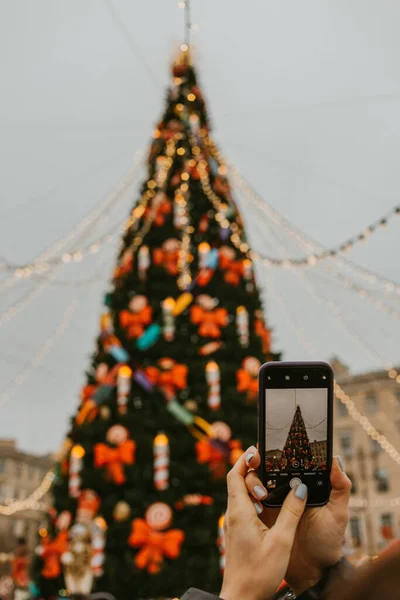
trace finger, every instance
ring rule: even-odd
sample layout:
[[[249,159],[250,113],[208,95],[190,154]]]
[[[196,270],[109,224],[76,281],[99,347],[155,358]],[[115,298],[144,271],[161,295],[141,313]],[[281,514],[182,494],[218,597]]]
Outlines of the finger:
[[[257,476],[255,471],[251,471],[246,475],[245,479],[245,483],[249,494],[257,501],[265,499],[267,496],[267,491],[260,480]]]
[[[332,504],[341,506],[347,509],[347,506],[349,502],[351,489],[351,482],[345,473],[343,462],[340,456],[334,456],[332,462],[331,477],[330,479],[332,488],[329,501]]]
[[[239,458],[233,467],[229,472],[227,476],[228,498],[228,510],[238,509],[239,510],[254,511],[254,508],[248,494],[245,482],[245,477],[248,471],[248,465],[257,453],[256,447],[252,446],[243,454]]]
[[[260,454],[259,454],[258,450],[253,447],[252,447],[245,453],[246,457],[246,463],[248,467],[252,469],[256,469],[259,467],[261,460]]]
[[[290,491],[284,502],[274,527],[279,535],[279,539],[286,542],[292,546],[297,527],[304,512],[306,505],[308,490],[305,484],[301,483]]]

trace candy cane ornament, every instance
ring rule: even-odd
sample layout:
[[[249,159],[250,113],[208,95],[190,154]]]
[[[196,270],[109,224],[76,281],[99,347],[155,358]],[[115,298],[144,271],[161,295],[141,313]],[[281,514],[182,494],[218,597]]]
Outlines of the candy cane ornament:
[[[102,576],[104,572],[105,548],[105,540],[107,525],[105,519],[101,517],[97,517],[94,521],[94,526],[92,530],[92,540],[91,538],[93,554],[91,561],[91,566],[94,577],[98,578]]]
[[[201,269],[206,267],[207,265],[207,258],[210,252],[210,246],[207,242],[203,242],[199,244],[198,248],[198,252],[199,268]]]
[[[249,343],[249,317],[247,309],[243,306],[238,306],[236,313],[236,325],[240,343],[242,346],[247,347]]]
[[[163,329],[164,339],[167,341],[173,341],[175,334],[175,318],[174,313],[176,302],[171,296],[163,301],[162,306],[164,325]]]
[[[154,485],[156,489],[161,491],[168,489],[169,485],[169,441],[167,436],[163,433],[159,433],[155,438],[153,443],[154,463]]]
[[[206,379],[209,387],[208,400],[208,407],[212,410],[219,410],[221,403],[220,378],[220,371],[219,367],[217,363],[213,361],[206,364]]]
[[[146,280],[147,271],[150,265],[150,254],[148,246],[142,246],[139,251],[138,256],[138,270],[139,278],[142,282]]]
[[[118,372],[117,381],[117,396],[118,414],[127,414],[127,405],[129,394],[131,390],[131,385],[132,371],[130,367],[126,365],[124,365],[119,368]]]
[[[85,454],[85,451],[83,447],[79,445],[75,445],[71,450],[70,456],[69,467],[69,480],[68,484],[69,488],[69,496],[73,498],[78,498],[80,494],[81,479],[80,474],[83,467],[83,458]]]

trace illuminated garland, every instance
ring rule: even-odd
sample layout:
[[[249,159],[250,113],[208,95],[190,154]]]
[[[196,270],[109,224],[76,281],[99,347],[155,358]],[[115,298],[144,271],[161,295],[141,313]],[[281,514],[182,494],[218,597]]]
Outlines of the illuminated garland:
[[[376,429],[365,415],[364,415],[356,408],[355,404],[335,380],[335,396],[345,405],[347,410],[350,415],[357,423],[361,425],[367,434],[372,439],[377,441],[382,448],[396,463],[400,465],[400,454],[397,450],[387,439],[387,438]],[[277,305],[284,314],[286,320],[294,331],[298,340],[310,357],[315,359],[315,348],[305,340],[304,329],[298,325],[296,318],[289,309],[282,295],[278,292],[274,291],[277,301]],[[268,273],[268,283],[272,282]]]
[[[281,226],[291,237],[293,237],[306,252],[314,248],[314,255],[324,251],[324,249],[301,231],[299,231],[274,209],[253,189],[246,182],[237,169],[230,165],[230,175],[238,188],[243,194],[246,201],[250,200],[274,223]],[[400,284],[394,281],[381,276],[342,257],[336,255],[326,257],[337,264],[340,269],[349,272],[358,277],[371,284],[378,285],[384,288],[386,292],[400,294]],[[279,260],[281,268],[301,268],[317,265],[291,263],[289,257]],[[268,257],[265,257],[258,253],[253,252],[253,256],[264,261],[265,266],[274,266]]]
[[[96,205],[93,210],[80,221],[66,234],[47,249],[35,260],[23,265],[14,265],[8,262],[4,262],[0,263],[0,272],[11,272],[12,276],[0,283],[0,290],[6,287],[11,287],[15,283],[13,276],[22,277],[28,277],[35,274],[45,272],[49,270],[51,266],[55,266],[66,262],[81,261],[81,255],[94,252],[93,248],[101,243],[101,238],[82,248],[75,249],[74,251],[64,253],[56,255],[65,247],[86,230],[89,229],[88,234],[93,234],[93,224],[108,215],[111,210],[120,200],[133,181],[140,163],[144,155],[144,151],[140,150],[136,155],[132,165],[128,171],[107,195],[100,207]]]
[[[49,490],[54,480],[55,476],[54,472],[51,470],[46,474],[38,488],[33,492],[24,500],[15,500],[6,505],[0,505],[0,515],[9,516],[25,510],[39,510],[42,508],[39,502],[46,494]]]

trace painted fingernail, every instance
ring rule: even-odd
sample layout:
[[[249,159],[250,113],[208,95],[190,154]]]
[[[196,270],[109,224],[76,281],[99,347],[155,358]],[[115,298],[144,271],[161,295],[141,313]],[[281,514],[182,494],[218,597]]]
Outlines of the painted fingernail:
[[[248,453],[246,456],[246,463],[248,466],[250,462],[253,457],[255,456],[254,453]]]
[[[343,461],[340,455],[336,458],[338,459],[339,466],[342,472],[344,472],[344,466]]]
[[[257,484],[254,488],[254,492],[257,497],[261,499],[262,499],[267,495],[267,491],[262,486],[258,485]]]
[[[257,514],[259,514],[260,515],[263,511],[262,507],[257,503],[255,501],[254,504]]]
[[[301,500],[303,500],[306,498],[307,492],[308,490],[306,485],[302,483],[295,487],[295,497]]]

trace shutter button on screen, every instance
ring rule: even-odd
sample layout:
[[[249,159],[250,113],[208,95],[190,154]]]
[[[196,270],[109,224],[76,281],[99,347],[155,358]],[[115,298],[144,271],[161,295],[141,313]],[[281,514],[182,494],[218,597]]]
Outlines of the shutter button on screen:
[[[298,478],[292,478],[289,483],[290,487],[292,488],[296,487],[302,483],[300,479]]]

